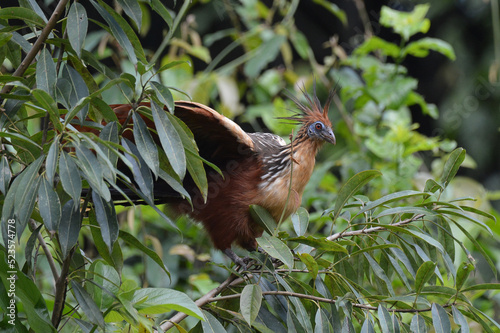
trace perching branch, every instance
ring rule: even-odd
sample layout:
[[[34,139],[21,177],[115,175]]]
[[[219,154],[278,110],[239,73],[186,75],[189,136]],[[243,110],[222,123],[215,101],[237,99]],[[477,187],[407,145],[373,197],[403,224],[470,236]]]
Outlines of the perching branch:
[[[217,287],[212,290],[202,297],[198,299],[195,303],[198,307],[202,307],[202,306],[211,302],[214,297],[232,285],[236,285],[241,283],[245,280],[242,278],[238,278],[236,275],[232,274],[223,282]],[[178,324],[187,317],[187,314],[179,312],[166,322],[161,325],[161,329],[165,331],[169,330],[169,329],[174,327],[174,323]],[[157,331],[154,332],[157,333]]]
[[[374,227],[358,230],[346,232],[342,232],[334,234],[326,238],[328,239],[326,240],[333,241],[337,239],[365,234],[367,234],[384,231],[388,230],[386,227],[382,226],[376,226],[378,227]],[[425,216],[424,214],[417,214],[410,218],[390,225],[393,226],[400,226],[411,223],[412,222]]]
[[[59,18],[63,12],[68,0],[60,0],[58,4],[47,23],[47,24],[43,29],[37,40],[36,40],[31,49],[23,60],[20,65],[12,75],[18,77],[22,76],[33,61],[45,42],[53,28],[55,27]],[[8,94],[12,90],[13,86],[11,85],[5,85],[1,92],[3,94]]]
[[[304,294],[294,292],[282,291],[266,291],[261,293],[264,295],[276,295],[290,297],[295,297],[307,299],[314,301],[326,303],[336,303],[336,300],[327,298]],[[426,312],[431,311],[430,306],[429,308],[419,309],[387,309],[388,311],[396,313],[411,313]],[[230,299],[237,298],[241,297],[241,294],[234,294],[217,297],[208,298],[207,303]],[[379,308],[372,306],[363,304],[353,303],[352,302],[352,306],[358,308],[366,310],[375,311]],[[443,307],[451,306],[451,304],[443,305]]]

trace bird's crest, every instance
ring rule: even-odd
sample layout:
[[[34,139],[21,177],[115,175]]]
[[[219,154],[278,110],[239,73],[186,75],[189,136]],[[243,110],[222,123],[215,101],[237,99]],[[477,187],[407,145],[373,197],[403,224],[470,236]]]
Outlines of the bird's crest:
[[[280,117],[280,119],[288,120],[294,123],[298,124],[305,125],[313,123],[317,121],[321,121],[324,125],[330,127],[332,126],[331,122],[328,117],[328,112],[330,105],[335,93],[335,90],[331,90],[327,99],[323,107],[316,94],[316,88],[314,83],[313,96],[309,95],[305,89],[305,88],[300,89],[304,95],[306,102],[304,103],[294,96],[289,93],[288,96],[296,105],[298,109],[294,110],[295,114],[289,117]]]

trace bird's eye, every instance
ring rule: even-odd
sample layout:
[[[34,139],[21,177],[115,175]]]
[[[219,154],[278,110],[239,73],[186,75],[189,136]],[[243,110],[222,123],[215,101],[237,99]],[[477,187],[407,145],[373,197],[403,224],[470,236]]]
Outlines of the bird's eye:
[[[315,128],[316,130],[320,130],[324,127],[323,126],[322,124],[318,122],[318,123],[315,124]]]

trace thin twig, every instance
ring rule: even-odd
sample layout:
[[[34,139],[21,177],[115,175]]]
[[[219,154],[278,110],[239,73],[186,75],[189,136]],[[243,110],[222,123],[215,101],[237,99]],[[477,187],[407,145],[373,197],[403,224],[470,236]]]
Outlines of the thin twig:
[[[378,227],[373,227],[360,230],[358,230],[347,232],[342,232],[334,234],[326,238],[328,239],[326,240],[333,241],[337,239],[365,234],[367,234],[384,231],[388,230],[386,227],[382,226],[376,226]],[[410,218],[393,224],[388,225],[394,227],[405,225],[425,216],[424,214],[417,214]]]
[[[38,232],[37,238],[45,254],[50,268],[54,277],[54,281],[57,281],[59,278],[59,274],[58,274],[55,262],[51,252],[44,239],[40,232]],[[38,226],[36,225],[36,221],[32,219],[29,219],[30,226],[31,226],[33,230],[36,230]]]
[[[212,299],[223,291],[227,288],[232,285],[237,285],[243,282],[245,280],[242,278],[238,278],[236,275],[232,274],[223,282],[217,287],[213,289],[205,295],[197,300],[195,303],[199,308],[206,304],[210,303]],[[161,325],[161,329],[165,331],[169,330],[169,329],[174,327],[174,323],[178,324],[187,317],[187,314],[179,312],[166,322]],[[157,333],[157,331],[154,332]]]
[[[54,27],[55,27],[60,16],[63,12],[68,0],[60,0],[57,6],[51,16],[47,24],[43,29],[40,35],[33,45],[31,49],[23,60],[20,65],[12,75],[18,77],[22,76],[33,61]],[[8,94],[12,90],[14,86],[10,85],[5,85],[1,92],[3,94]]]
[[[56,281],[55,288],[54,306],[52,316],[52,323],[55,328],[57,328],[61,320],[65,302],[67,289],[67,282],[68,284],[67,276],[69,272],[70,265],[72,256],[76,247],[73,247],[70,252],[64,260],[61,270],[61,273],[59,277]]]
[[[294,292],[282,291],[266,291],[261,293],[264,295],[274,295],[290,297],[296,297],[324,303],[336,303],[336,300],[332,299],[298,293]],[[422,309],[386,309],[391,312],[405,313],[409,313],[426,312],[431,311],[431,308],[426,308]],[[241,294],[232,294],[208,299],[208,302],[213,302],[241,297]],[[352,303],[353,307],[374,311],[378,310],[378,308],[373,306],[362,304],[356,303]],[[443,307],[449,306],[448,304]]]

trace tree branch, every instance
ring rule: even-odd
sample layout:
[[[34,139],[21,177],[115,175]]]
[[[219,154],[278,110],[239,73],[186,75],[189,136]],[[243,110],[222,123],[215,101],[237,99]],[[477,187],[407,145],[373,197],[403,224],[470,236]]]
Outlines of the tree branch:
[[[382,226],[376,226],[378,227],[373,227],[365,229],[358,230],[346,232],[342,232],[334,234],[326,238],[328,239],[326,240],[333,241],[337,239],[365,234],[367,234],[384,231],[388,230],[386,227]],[[412,222],[426,215],[422,214],[417,214],[410,218],[390,225],[391,226],[400,226],[411,223]]]
[[[320,297],[316,296],[285,291],[266,291],[261,293],[264,295],[276,295],[290,297],[296,297],[324,303],[336,303],[336,300],[327,298]],[[406,313],[411,313],[426,312],[431,311],[431,308],[426,308],[422,309],[386,309],[391,312]],[[241,294],[235,294],[229,295],[209,298],[207,303],[236,298],[241,297]],[[373,306],[363,304],[353,303],[352,302],[352,306],[355,307],[367,310],[376,311],[379,309]],[[445,307],[450,305],[444,305]]]
[[[236,285],[241,283],[245,280],[242,278],[238,278],[236,275],[232,274],[223,282],[217,287],[212,290],[202,297],[198,299],[195,303],[198,307],[202,307],[202,306],[211,302],[213,298],[227,288],[232,285]],[[187,317],[187,314],[179,312],[166,322],[161,325],[161,329],[165,331],[169,330],[170,328],[174,327],[174,323],[178,324],[185,318]],[[154,332],[157,333],[157,331]]]
[[[40,35],[33,45],[31,49],[23,60],[20,65],[12,75],[18,77],[22,76],[33,61],[54,27],[55,27],[60,16],[63,12],[68,0],[60,0],[58,4]],[[1,92],[3,94],[7,94],[13,89],[13,85],[6,85]]]
[[[59,278],[59,274],[58,274],[55,262],[51,252],[46,243],[43,237],[40,232],[39,232],[37,236],[39,242],[45,254],[50,268],[54,277],[54,281],[57,281]],[[29,219],[30,226],[31,226],[33,230],[36,230],[38,226],[36,225],[36,221],[32,219]]]

